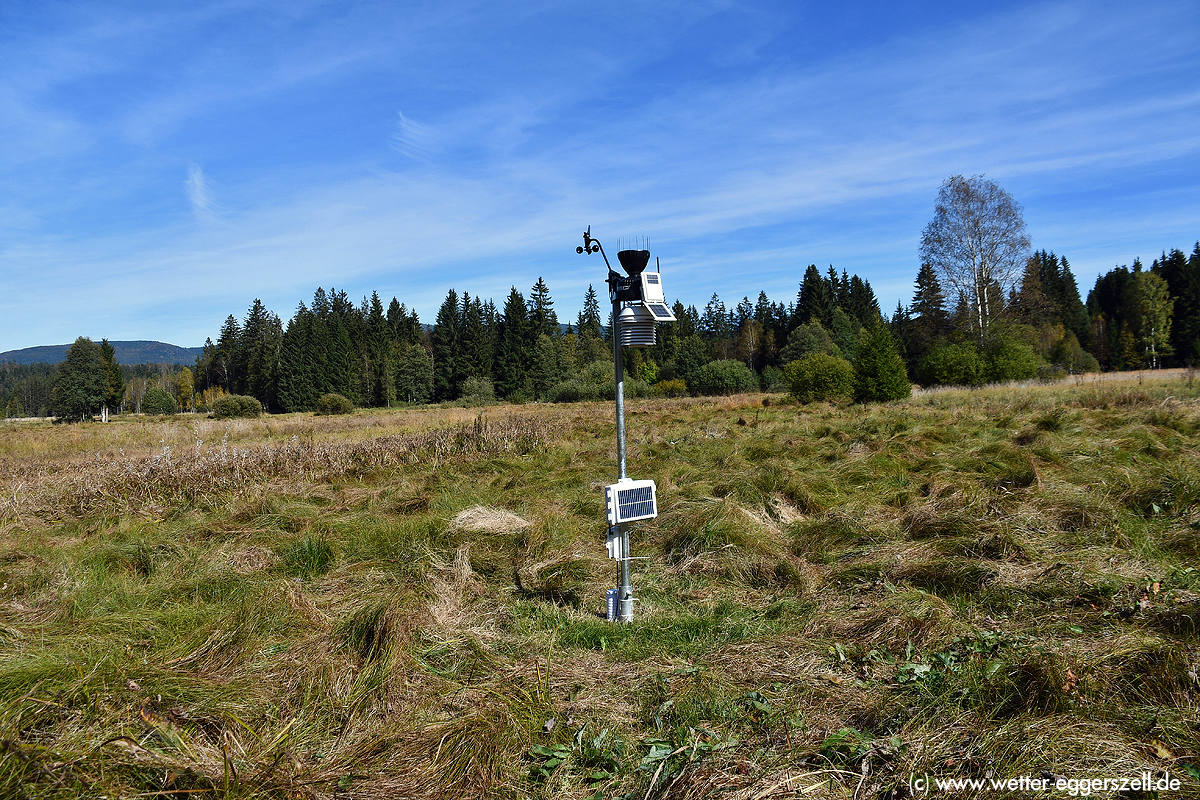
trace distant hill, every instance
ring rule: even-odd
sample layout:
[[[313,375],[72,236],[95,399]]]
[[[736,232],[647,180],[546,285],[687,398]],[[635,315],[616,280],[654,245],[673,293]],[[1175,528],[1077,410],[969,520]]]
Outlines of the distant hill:
[[[192,365],[203,348],[187,348],[156,341],[109,341],[114,348],[116,360],[121,364],[128,365],[151,363],[156,363]],[[39,346],[4,352],[0,352],[0,362],[9,361],[21,364],[46,363],[56,364],[65,360],[70,344]]]

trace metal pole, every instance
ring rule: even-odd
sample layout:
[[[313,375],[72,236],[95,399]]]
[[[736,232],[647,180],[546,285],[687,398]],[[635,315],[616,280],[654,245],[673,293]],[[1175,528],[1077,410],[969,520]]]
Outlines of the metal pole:
[[[621,307],[620,301],[613,300],[612,329],[614,354],[615,386],[619,479],[626,479],[626,444],[624,402],[624,382],[623,355],[620,343],[620,327],[619,318]],[[622,556],[621,563],[621,577],[618,593],[618,620],[625,623],[633,621],[633,597],[630,574],[630,546],[628,525],[619,522],[617,526],[621,541]]]

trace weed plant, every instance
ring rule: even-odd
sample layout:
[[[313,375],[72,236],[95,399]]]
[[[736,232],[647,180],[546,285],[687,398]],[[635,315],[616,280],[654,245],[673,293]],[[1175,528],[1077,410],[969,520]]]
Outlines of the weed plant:
[[[251,420],[123,419],[108,424],[0,426],[0,796],[18,798],[133,797],[305,798],[366,797],[656,798],[910,797],[909,777],[1119,777],[1168,772],[1182,781],[1181,797],[1200,795],[1200,728],[1196,707],[1200,661],[1200,388],[1183,379],[942,391],[875,406],[799,405],[775,395],[633,400],[628,407],[630,473],[657,480],[661,516],[633,529],[635,622],[618,626],[602,619],[604,591],[616,583],[616,564],[605,559],[602,487],[614,479],[615,445],[611,403],[379,410],[318,418],[305,414]]]

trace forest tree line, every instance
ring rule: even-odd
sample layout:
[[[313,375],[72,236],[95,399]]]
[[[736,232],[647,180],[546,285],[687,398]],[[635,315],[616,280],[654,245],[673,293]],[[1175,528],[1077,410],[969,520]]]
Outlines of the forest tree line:
[[[1100,276],[1084,302],[1066,258],[1042,249],[1026,259],[1023,273],[1007,287],[997,280],[986,287],[989,311],[986,329],[976,322],[976,310],[962,291],[952,298],[929,263],[918,269],[912,302],[883,315],[869,282],[855,275],[808,266],[790,303],[773,301],[763,292],[728,307],[716,293],[702,309],[674,302],[676,322],[659,325],[655,347],[625,352],[629,394],[698,394],[780,387],[783,367],[814,350],[853,362],[868,330],[886,327],[913,381],[925,385],[970,385],[1098,370],[1121,370],[1192,365],[1200,356],[1200,241],[1190,255],[1173,248],[1145,268],[1139,260]],[[610,306],[590,286],[576,318],[560,323],[548,286],[539,278],[526,296],[513,286],[503,306],[451,288],[431,325],[423,325],[415,312],[393,298],[386,310],[377,292],[355,305],[344,291],[317,289],[310,306],[301,303],[286,324],[256,299],[242,321],[230,314],[214,342],[209,338],[193,369],[115,365],[100,342],[84,360],[106,376],[93,381],[93,398],[104,383],[102,405],[137,412],[148,390],[161,388],[181,408],[204,408],[220,393],[250,395],[274,412],[313,410],[321,394],[338,393],[360,407],[452,401],[463,398],[564,401],[613,396]],[[73,370],[70,357],[63,365],[0,364],[0,407],[6,416],[47,416],[63,405],[55,396],[76,390],[62,385],[61,373]]]

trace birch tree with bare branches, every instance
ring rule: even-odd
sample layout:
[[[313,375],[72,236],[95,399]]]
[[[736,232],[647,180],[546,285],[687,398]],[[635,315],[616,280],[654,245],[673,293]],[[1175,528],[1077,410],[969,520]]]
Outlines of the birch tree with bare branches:
[[[932,267],[944,286],[965,299],[971,311],[973,331],[981,342],[986,335],[991,322],[1002,309],[996,307],[999,298],[1005,297],[1019,276],[1028,256],[1030,245],[1020,205],[996,183],[978,175],[967,178],[956,174],[946,179],[939,190],[934,217],[924,230],[919,250],[921,260]]]

